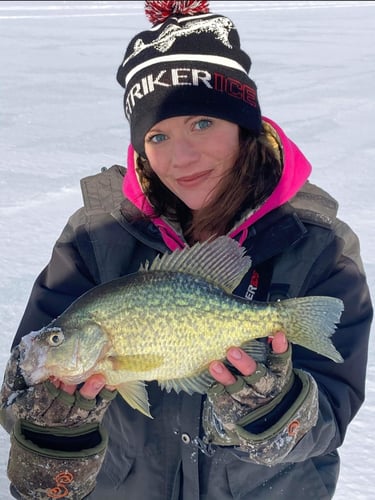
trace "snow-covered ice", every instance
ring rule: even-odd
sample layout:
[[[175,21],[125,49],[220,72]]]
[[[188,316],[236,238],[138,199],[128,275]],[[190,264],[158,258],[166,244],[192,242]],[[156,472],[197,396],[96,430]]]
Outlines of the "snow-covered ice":
[[[69,216],[81,203],[79,179],[114,163],[124,163],[128,137],[128,130],[122,107],[122,89],[115,80],[115,74],[130,37],[149,25],[144,15],[142,1],[95,2],[91,1],[1,1],[0,6],[0,176],[0,370],[2,375],[9,353],[9,348],[35,278],[49,258],[53,244]],[[240,33],[243,46],[251,55],[253,62],[251,73],[258,85],[263,114],[279,122],[312,162],[314,170],[311,179],[339,199],[341,217],[355,229],[361,240],[363,258],[371,290],[375,289],[375,236],[373,219],[375,211],[375,154],[374,129],[375,93],[375,2],[355,1],[233,1],[211,1],[211,8],[232,18]],[[374,470],[375,372],[375,349],[372,341],[368,369],[367,400],[349,429],[345,443],[341,449],[342,469],[335,499],[375,500]],[[9,500],[6,466],[9,446],[7,433],[0,431],[0,499]]]

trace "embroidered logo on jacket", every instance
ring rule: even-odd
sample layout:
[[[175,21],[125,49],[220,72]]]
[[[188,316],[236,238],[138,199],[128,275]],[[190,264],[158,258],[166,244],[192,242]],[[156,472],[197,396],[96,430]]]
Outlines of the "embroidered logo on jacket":
[[[249,300],[253,300],[256,292],[257,292],[259,285],[259,273],[255,270],[254,270],[251,275],[250,282],[247,289],[245,294],[245,298]]]
[[[54,481],[55,479],[56,485],[52,488],[48,489],[46,493],[48,498],[55,499],[59,499],[67,497],[69,494],[69,489],[65,486],[73,482],[74,476],[69,472],[61,472],[55,476]]]

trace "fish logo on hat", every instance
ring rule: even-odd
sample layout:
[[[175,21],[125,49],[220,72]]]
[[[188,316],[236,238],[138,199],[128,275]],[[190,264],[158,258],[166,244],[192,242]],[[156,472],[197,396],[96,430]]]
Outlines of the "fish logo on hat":
[[[133,48],[133,52],[124,61],[122,65],[124,67],[128,61],[136,56],[143,51],[151,47],[163,53],[170,49],[178,38],[203,33],[213,33],[216,39],[222,42],[223,45],[231,49],[232,47],[229,41],[229,34],[234,26],[232,22],[227,18],[221,17],[216,17],[218,18],[189,21],[183,26],[171,25],[166,27],[155,40],[147,44],[140,38],[135,41]]]

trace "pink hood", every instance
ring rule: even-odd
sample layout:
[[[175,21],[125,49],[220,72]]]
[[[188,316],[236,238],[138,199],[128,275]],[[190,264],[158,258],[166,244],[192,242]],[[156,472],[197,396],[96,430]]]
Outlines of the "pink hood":
[[[277,186],[271,195],[264,204],[247,219],[228,235],[233,238],[240,234],[239,242],[242,243],[246,238],[248,228],[258,220],[269,212],[285,203],[294,196],[307,180],[311,172],[311,165],[295,144],[288,138],[280,127],[270,119],[263,117],[263,120],[269,123],[276,131],[280,139],[283,150],[284,166],[282,176]],[[140,210],[146,215],[152,217],[153,213],[153,208],[145,196],[140,185],[136,174],[135,165],[135,152],[131,144],[128,150],[127,171],[123,185],[123,191],[125,196]],[[183,248],[186,244],[171,226],[164,220],[160,218],[153,218],[153,222],[159,229],[166,244],[172,251],[179,248]]]

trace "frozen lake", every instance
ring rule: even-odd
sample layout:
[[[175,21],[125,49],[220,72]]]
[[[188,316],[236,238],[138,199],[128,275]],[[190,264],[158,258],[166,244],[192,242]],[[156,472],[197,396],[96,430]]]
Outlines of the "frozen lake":
[[[101,167],[125,162],[128,134],[122,106],[123,89],[116,82],[115,75],[130,37],[150,25],[143,14],[143,1],[93,2],[35,2],[1,1],[0,6],[0,264],[0,365],[1,377],[9,354],[9,348],[35,278],[49,258],[54,243],[69,216],[81,203],[79,178],[99,171]],[[263,114],[277,121],[300,147],[313,164],[311,181],[320,185],[341,201],[340,216],[355,229],[361,240],[363,258],[371,290],[375,291],[375,236],[373,219],[375,212],[375,144],[374,140],[375,92],[375,2],[349,1],[285,1],[232,1],[211,2],[211,10],[227,15],[236,23],[243,45],[253,60],[251,73],[259,88]],[[375,347],[371,342],[368,373],[367,400],[348,431],[346,442],[341,449],[342,471],[335,499],[374,500],[375,440]],[[9,500],[6,466],[9,446],[7,433],[0,430],[0,499]]]

